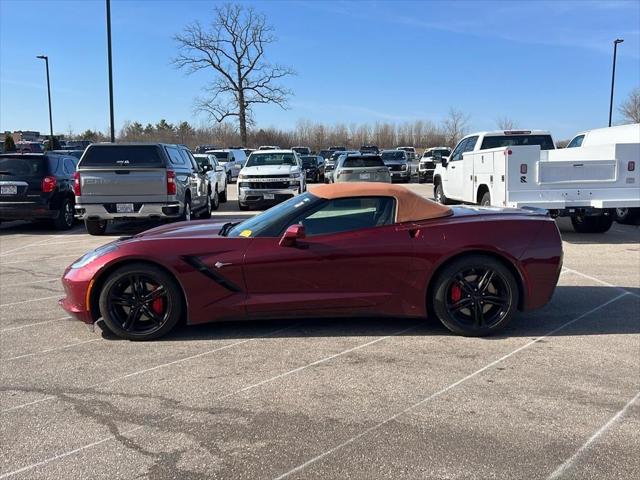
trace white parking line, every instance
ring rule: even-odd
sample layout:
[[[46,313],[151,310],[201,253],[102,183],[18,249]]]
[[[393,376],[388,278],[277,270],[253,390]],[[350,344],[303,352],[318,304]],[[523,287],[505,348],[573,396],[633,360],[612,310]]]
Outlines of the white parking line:
[[[69,257],[77,257],[81,256],[77,253],[72,254],[66,254],[60,255],[48,256],[44,258],[36,259],[37,260],[32,259],[16,260],[17,261],[6,262],[0,261],[0,266],[2,266],[20,263],[26,263],[41,262],[46,260],[62,258]]]
[[[4,284],[0,281],[0,286],[3,287],[10,287],[23,286],[35,284],[52,282],[56,281],[60,281],[60,280],[59,276],[55,278],[28,282],[18,283],[10,283]]]
[[[395,414],[364,430],[358,434],[286,472],[274,478],[274,480],[283,479],[291,475],[300,471],[322,459],[351,444],[371,432],[376,430],[399,417],[421,406],[431,400],[440,396],[449,391],[518,353],[587,316],[628,295],[628,293],[621,293],[620,295],[594,308],[567,322],[547,333],[531,341],[470,374],[434,393],[411,405]]]
[[[216,400],[221,400],[256,388],[284,377],[292,375],[300,371],[322,363],[327,362],[335,358],[361,349],[417,328],[420,324],[413,326],[376,339],[342,351],[277,375],[227,394],[216,398]],[[32,469],[66,457],[104,443],[115,438],[115,435],[110,435],[97,441],[57,455],[44,460],[1,475],[0,479],[6,478]],[[118,435],[128,435],[146,427],[148,425],[140,425],[120,433]],[[170,414],[160,420],[160,423],[165,422],[175,416],[175,414]],[[239,343],[243,343],[254,339],[250,339]]]
[[[66,317],[61,317],[56,319],[46,320],[48,321],[37,322],[29,324],[13,327],[11,327],[0,330],[0,333],[4,333],[6,332],[20,330],[22,329],[40,325],[56,322],[71,318],[68,316],[64,316]]]
[[[561,477],[565,472],[567,470],[572,467],[575,462],[591,445],[594,442],[621,418],[631,406],[634,403],[640,398],[640,392],[638,392],[632,399],[607,422],[597,431],[566,461],[555,470],[548,478],[548,480],[553,480]]]
[[[44,354],[60,350],[64,350],[75,346],[93,342],[100,341],[102,338],[96,338],[94,339],[86,340],[70,344],[65,345],[60,347],[51,348],[39,351],[8,358],[0,358],[3,361],[11,361],[34,356],[41,354]]]
[[[11,306],[28,303],[37,301],[54,299],[55,298],[60,298],[61,294],[60,292],[59,294],[57,294],[52,296],[35,298],[21,301],[3,304],[0,305],[0,307],[6,307]]]
[[[622,287],[610,283],[602,280],[593,276],[588,275],[570,268],[564,268],[563,271],[575,274],[582,277],[593,281],[602,285],[617,289],[617,290],[625,292],[635,297],[640,298],[640,295],[637,294]]]

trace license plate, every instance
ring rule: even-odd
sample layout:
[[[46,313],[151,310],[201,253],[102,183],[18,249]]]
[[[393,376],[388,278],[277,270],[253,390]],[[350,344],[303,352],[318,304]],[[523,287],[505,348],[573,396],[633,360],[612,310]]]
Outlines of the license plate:
[[[371,175],[368,173],[361,173],[359,176],[361,180],[366,180],[371,178]]]
[[[269,194],[265,193],[263,196],[264,199],[267,200],[274,200],[275,198],[275,194]]]
[[[132,203],[128,203],[120,204],[120,203],[116,205],[116,209],[117,213],[133,213],[134,211],[134,206]]]
[[[10,185],[6,186],[0,186],[0,194],[5,195],[16,195],[17,193],[17,186],[13,185]]]

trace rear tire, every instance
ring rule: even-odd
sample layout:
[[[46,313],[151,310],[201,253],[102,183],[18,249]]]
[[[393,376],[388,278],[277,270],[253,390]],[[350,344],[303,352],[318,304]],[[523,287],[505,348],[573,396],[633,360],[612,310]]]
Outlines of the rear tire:
[[[54,225],[57,230],[68,230],[72,228],[74,224],[75,220],[74,213],[74,203],[71,199],[67,198],[63,200],[59,210],[57,218],[54,221]]]
[[[485,192],[482,197],[481,200],[480,205],[483,206],[491,206],[491,197],[489,192]]]
[[[466,336],[486,336],[502,330],[511,320],[517,309],[519,298],[518,284],[510,270],[498,260],[484,255],[470,255],[454,261],[439,274],[435,281],[431,300],[434,312],[440,321],[452,332]]]
[[[613,215],[584,216],[582,215],[572,215],[571,220],[574,230],[578,233],[602,233],[606,232],[611,228],[613,221]]]
[[[615,219],[618,223],[625,224],[635,224],[640,217],[640,208],[617,208],[616,210]]]
[[[206,205],[203,211],[198,218],[203,219],[207,219],[211,218],[211,213],[213,208],[212,199],[210,195],[207,195]],[[216,200],[217,198],[217,193],[216,195]]]
[[[107,220],[90,220],[86,219],[85,222],[85,227],[88,233],[91,235],[97,236],[104,235],[107,229],[107,224],[108,224]]]
[[[191,202],[189,197],[185,197],[185,203],[183,208],[183,212],[180,218],[180,221],[191,221],[192,217],[191,208]]]
[[[153,265],[137,263],[132,263],[115,270],[107,279],[100,293],[99,300],[99,308],[104,322],[110,331],[121,338],[140,341],[158,338],[166,334],[176,326],[180,319],[183,308],[183,301],[179,286],[175,280],[163,270]]]
[[[225,185],[225,187],[224,191],[219,194],[219,199],[221,203],[226,203],[227,201],[227,185]]]

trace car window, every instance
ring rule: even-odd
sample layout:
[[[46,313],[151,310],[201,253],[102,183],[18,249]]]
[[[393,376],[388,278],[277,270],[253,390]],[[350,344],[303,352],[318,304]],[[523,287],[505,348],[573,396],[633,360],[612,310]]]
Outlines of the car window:
[[[584,139],[585,135],[579,135],[575,137],[571,140],[571,141],[567,146],[566,148],[574,148],[581,147],[582,144]]]
[[[345,232],[361,229],[393,224],[395,220],[395,199],[391,197],[353,197],[329,200],[316,210],[304,214],[294,223],[300,223],[305,227],[306,236],[313,236]]]
[[[465,145],[463,147],[462,153],[470,152],[474,150],[477,140],[478,140],[478,136],[472,136],[474,137],[469,137],[466,141]]]
[[[63,163],[63,167],[64,173],[68,175],[72,175],[75,171],[76,169],[76,165],[74,161],[69,158],[65,158]]]
[[[461,159],[462,157],[463,149],[467,143],[467,139],[463,139],[458,143],[450,157],[450,161],[457,161]]]
[[[384,167],[385,165],[381,157],[377,156],[362,157],[350,156],[345,156],[341,163],[342,167],[347,168],[365,168],[380,167]]]
[[[45,163],[45,157],[26,158],[22,156],[15,158],[8,157],[0,158],[0,175],[23,176],[37,176],[45,174],[47,169]]]
[[[171,163],[175,165],[184,165],[185,163],[185,159],[179,154],[178,150],[174,147],[166,147],[167,152],[169,156]]]
[[[160,148],[152,145],[93,145],[88,147],[80,163],[80,167],[159,167],[163,166],[163,160],[160,154]]]
[[[404,160],[406,155],[405,151],[403,150],[398,150],[396,151],[382,152],[382,159],[385,160]]]
[[[485,137],[482,143],[482,149],[487,149],[511,146],[524,146],[537,145],[541,147],[541,150],[551,150],[555,148],[552,139],[550,135],[511,135],[494,135]]]
[[[188,151],[180,149],[179,152],[180,154],[184,159],[187,164],[191,164],[191,166],[195,171],[199,171],[200,169],[198,164],[192,155]]]

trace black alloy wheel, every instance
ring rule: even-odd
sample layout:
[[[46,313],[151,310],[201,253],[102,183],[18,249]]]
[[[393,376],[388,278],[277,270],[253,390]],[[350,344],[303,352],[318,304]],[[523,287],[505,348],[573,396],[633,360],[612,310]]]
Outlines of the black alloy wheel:
[[[452,331],[467,336],[483,336],[502,329],[511,319],[518,305],[518,289],[513,274],[501,263],[493,258],[478,255],[464,258],[454,262],[444,270],[437,280],[434,291],[433,306],[436,314],[443,324]]]
[[[180,318],[182,304],[180,292],[174,280],[166,273],[160,269],[149,265],[131,264],[115,271],[107,280],[100,294],[99,303],[101,313],[106,326],[114,333],[123,338],[133,340],[149,340],[163,335],[173,328]]]
[[[74,204],[72,200],[68,199],[64,199],[59,209],[57,218],[54,221],[54,225],[56,229],[61,230],[67,230],[72,228],[74,224],[75,220],[74,213]]]

